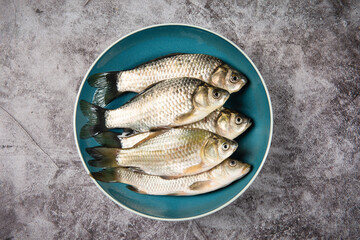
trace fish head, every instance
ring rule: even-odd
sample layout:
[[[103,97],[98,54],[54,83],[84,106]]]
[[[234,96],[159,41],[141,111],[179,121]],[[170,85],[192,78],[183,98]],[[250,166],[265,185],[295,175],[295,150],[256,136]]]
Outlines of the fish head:
[[[200,111],[209,113],[215,110],[223,105],[226,101],[229,98],[230,94],[229,92],[223,89],[212,86],[208,84],[204,83],[204,84],[200,85],[196,91],[193,97],[193,102],[195,107]]]
[[[221,110],[219,115],[215,123],[215,128],[217,133],[230,139],[234,139],[242,133],[248,128],[252,125],[250,118],[233,110],[225,108]]]
[[[239,177],[243,176],[248,173],[251,169],[251,167],[249,164],[241,162],[237,160],[233,159],[227,159],[226,161],[225,159],[224,170],[224,171],[227,175],[230,178],[234,179],[234,180],[239,178]]]
[[[228,183],[236,180],[242,177],[248,173],[251,169],[251,167],[249,164],[241,162],[237,160],[233,159],[227,159],[224,161],[211,171],[211,178],[216,179],[221,182]]]
[[[247,77],[238,71],[226,64],[224,64],[220,66],[211,74],[209,83],[212,85],[225,89],[231,93],[239,91],[248,81]]]
[[[202,151],[205,162],[209,164],[218,163],[231,156],[236,150],[238,146],[237,142],[234,141],[214,134],[209,137],[203,146]]]

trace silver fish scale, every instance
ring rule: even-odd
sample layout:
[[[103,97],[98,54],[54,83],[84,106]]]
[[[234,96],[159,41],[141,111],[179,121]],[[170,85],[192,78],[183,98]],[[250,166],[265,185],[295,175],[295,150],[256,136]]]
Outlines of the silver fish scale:
[[[130,170],[126,168],[116,168],[117,180],[123,183],[132,185],[140,190],[144,191],[149,194],[163,195],[180,192],[185,192],[189,193],[193,192],[189,188],[192,184],[201,181],[211,180],[209,176],[208,171],[197,175],[187,176],[175,179],[164,179],[158,176],[143,174]]]
[[[172,56],[150,62],[131,70],[123,71],[120,73],[117,86],[119,92],[131,91],[134,92],[141,92],[149,86],[162,80],[174,78],[187,77],[196,78],[206,82],[209,82],[211,75],[216,68],[224,63],[220,60],[212,56],[201,54],[182,54],[180,55]]]
[[[191,112],[193,108],[192,99],[194,92],[201,83],[199,80],[187,78],[182,78],[163,81],[136,97],[128,103],[117,109],[105,111],[105,124],[107,128],[130,128],[139,131],[146,131],[152,128],[172,125],[176,119],[184,114]]]
[[[154,137],[148,140],[136,147],[131,149],[126,149],[120,150],[117,156],[117,162],[122,166],[129,166],[138,167],[147,173],[157,175],[162,175],[173,176],[182,175],[187,168],[200,164],[202,162],[201,155],[201,147],[206,139],[212,135],[210,132],[194,129],[172,129]]]

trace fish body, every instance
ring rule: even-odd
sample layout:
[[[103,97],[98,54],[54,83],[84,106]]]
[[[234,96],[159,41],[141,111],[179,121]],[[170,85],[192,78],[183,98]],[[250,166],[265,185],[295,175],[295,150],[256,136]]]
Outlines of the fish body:
[[[224,89],[231,93],[239,90],[245,85],[248,80],[245,76],[219,59],[210,55],[200,54],[177,54],[156,59],[129,70],[114,72],[108,72],[95,74],[89,77],[88,82],[91,86],[98,88],[94,96],[93,102],[99,106],[103,107],[123,92],[141,92],[150,86],[159,82],[167,79],[187,77],[198,79],[216,87]]]
[[[250,170],[250,165],[233,159],[227,159],[215,167],[205,172],[190,176],[186,176],[174,179],[165,179],[158,176],[143,174],[127,168],[118,167],[120,168],[105,169],[99,172],[92,173],[92,176],[97,180],[105,182],[119,182],[131,185],[128,188],[133,191],[144,194],[155,195],[177,195],[181,196],[188,195],[194,195],[201,194],[213,191],[226,186],[246,175]]]
[[[206,130],[219,135],[225,137],[229,139],[233,139],[240,135],[252,125],[251,119],[242,114],[230,109],[224,107],[220,107],[220,108],[211,113],[200,121],[187,125],[181,126],[181,128],[200,129]],[[122,134],[111,132],[106,132],[95,136],[95,140],[105,147],[115,147],[130,148],[142,140],[148,137],[153,133],[151,132],[143,132],[137,133],[130,135],[125,136]]]
[[[209,82],[212,72],[223,63],[220,59],[208,55],[200,54],[180,54],[151,61],[148,63],[143,64],[133,69],[125,71],[119,72],[117,82],[117,88],[119,92],[123,91],[140,92],[149,86],[163,80],[174,78],[189,77]]]
[[[80,133],[80,138],[88,138],[112,128],[129,128],[141,132],[162,128],[173,127],[180,126],[198,121],[206,116],[224,104],[230,94],[225,90],[214,87],[199,80],[190,78],[175,79],[165,80],[151,87],[142,93],[138,95],[119,108],[112,110],[107,110],[82,100],[80,102],[80,107],[84,115],[88,117],[89,123],[84,126]]]
[[[137,169],[148,174],[155,175],[177,177],[188,175],[192,175],[209,170],[229,157],[237,148],[238,144],[234,141],[217,135],[206,130],[196,129],[177,128],[173,129],[148,133],[147,137],[143,139],[130,148],[106,148],[102,147],[88,148],[87,152],[96,159],[88,163],[96,167],[118,167],[116,166],[131,167]]]

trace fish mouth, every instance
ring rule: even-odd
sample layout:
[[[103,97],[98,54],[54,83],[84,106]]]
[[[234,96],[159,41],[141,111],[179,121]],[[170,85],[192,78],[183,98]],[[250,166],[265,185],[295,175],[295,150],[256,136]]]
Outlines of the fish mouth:
[[[242,174],[245,175],[250,172],[251,168],[252,168],[251,165],[247,164],[246,163],[242,170]]]
[[[241,134],[247,130],[251,125],[252,127],[253,122],[252,124],[252,120],[247,118],[248,119],[245,119],[243,123],[242,122],[240,126],[239,124],[238,130],[240,133]]]
[[[248,79],[244,74],[240,73],[241,79],[241,80],[243,84],[244,85],[250,81]]]
[[[225,102],[229,99],[230,95],[230,93],[226,91],[226,96],[224,97],[223,104],[225,104]]]
[[[228,157],[232,155],[237,149],[238,147],[238,143],[234,141],[233,142],[231,146],[231,152],[230,150],[231,154],[230,153]]]
[[[242,75],[242,76],[239,82],[237,83],[235,88],[230,90],[227,90],[231,93],[237,92],[245,86],[248,82],[247,78],[246,77]]]
[[[247,78],[243,78],[241,79],[242,83],[242,87],[246,85],[248,81]]]
[[[252,126],[253,123],[251,119],[247,119],[245,123],[245,130],[249,128],[251,126]]]

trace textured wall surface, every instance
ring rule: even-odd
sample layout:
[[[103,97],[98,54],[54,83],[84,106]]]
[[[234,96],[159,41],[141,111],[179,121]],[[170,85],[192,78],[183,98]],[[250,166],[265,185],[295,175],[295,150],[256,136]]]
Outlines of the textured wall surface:
[[[157,0],[144,2],[136,0],[112,1],[85,0],[81,1],[20,1],[0,0],[0,7],[0,239],[88,239],[92,238],[141,239],[315,239],[357,239],[360,235],[360,42],[360,1],[323,0],[305,1],[211,1],[187,0],[165,1]],[[123,35],[149,25],[170,22],[188,23],[207,28],[223,35],[233,41],[245,51],[258,67],[266,82],[272,99],[274,115],[274,136],[268,159],[258,177],[246,192],[232,204],[216,213],[200,219],[183,222],[163,222],[143,218],[119,207],[99,191],[84,170],[73,140],[72,120],[73,106],[80,83],[90,65],[106,47]]]

